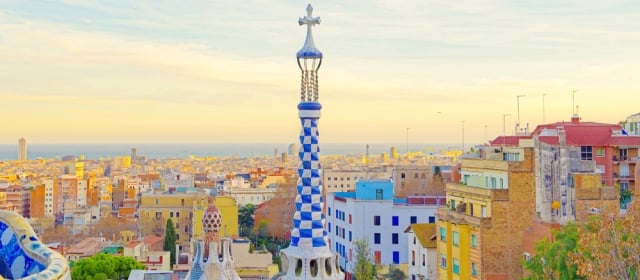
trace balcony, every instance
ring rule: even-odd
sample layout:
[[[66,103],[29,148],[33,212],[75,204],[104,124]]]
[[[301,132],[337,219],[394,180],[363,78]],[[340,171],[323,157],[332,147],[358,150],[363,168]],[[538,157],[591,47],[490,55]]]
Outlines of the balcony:
[[[620,175],[616,173],[613,173],[614,182],[615,181],[623,181],[621,182],[635,181],[635,177],[631,174],[622,174]]]
[[[467,215],[467,214],[446,208],[439,208],[436,212],[437,218],[454,223],[459,224],[466,224],[478,226],[486,228],[491,228],[491,218],[484,218]]]

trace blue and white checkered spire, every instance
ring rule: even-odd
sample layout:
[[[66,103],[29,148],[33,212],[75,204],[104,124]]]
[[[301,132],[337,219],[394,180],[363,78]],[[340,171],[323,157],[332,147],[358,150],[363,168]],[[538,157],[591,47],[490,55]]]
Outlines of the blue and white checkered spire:
[[[317,72],[322,61],[322,53],[315,46],[311,32],[311,27],[320,22],[320,18],[312,16],[312,6],[307,5],[307,15],[298,21],[300,25],[307,24],[307,35],[304,46],[297,54],[297,61],[302,73],[301,86],[301,101],[298,106],[302,129],[300,135],[300,147],[299,151],[300,163],[298,169],[297,195],[295,203],[296,209],[293,219],[293,226],[290,246],[280,252],[283,274],[273,279],[300,280],[345,280],[345,275],[339,267],[338,255],[331,252],[327,233],[324,228],[325,220],[323,212],[324,204],[322,195],[321,168],[319,158],[318,123],[322,106],[318,101],[318,77]]]
[[[312,6],[307,5],[307,16],[299,19],[299,25],[307,24],[307,35],[304,46],[297,54],[298,64],[302,72],[301,85],[301,101],[298,106],[302,129],[300,135],[300,148],[299,152],[300,162],[298,170],[299,179],[297,185],[296,210],[293,221],[294,226],[291,236],[291,247],[323,247],[327,245],[325,239],[327,234],[324,228],[323,200],[321,192],[321,168],[319,160],[318,123],[320,116],[321,105],[318,101],[318,93],[317,72],[321,64],[322,54],[315,46],[311,32],[311,27],[320,22],[320,18],[312,16]]]

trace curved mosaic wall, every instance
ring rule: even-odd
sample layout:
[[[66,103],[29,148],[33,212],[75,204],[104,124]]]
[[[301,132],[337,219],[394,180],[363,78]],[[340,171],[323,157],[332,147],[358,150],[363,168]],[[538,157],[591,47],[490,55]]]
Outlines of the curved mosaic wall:
[[[70,270],[67,261],[58,253],[50,249],[40,242],[27,220],[23,217],[13,212],[9,211],[0,210],[0,279],[71,279],[70,274]]]

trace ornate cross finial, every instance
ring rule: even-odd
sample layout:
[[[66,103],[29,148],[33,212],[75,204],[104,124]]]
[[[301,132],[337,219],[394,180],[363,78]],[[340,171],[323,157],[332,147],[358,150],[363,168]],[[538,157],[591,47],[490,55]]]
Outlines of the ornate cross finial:
[[[320,19],[319,17],[315,17],[315,19],[312,15],[313,9],[310,3],[307,7],[306,10],[307,10],[307,14],[305,17],[301,18],[299,18],[299,23],[300,25],[307,24],[309,28],[316,24],[320,24]]]
[[[299,25],[307,25],[307,35],[304,44],[302,48],[297,54],[297,58],[322,58],[322,52],[316,48],[313,40],[312,31],[311,27],[317,24],[320,24],[321,21],[319,17],[313,17],[312,15],[313,9],[310,3],[306,9],[307,15],[298,19]]]

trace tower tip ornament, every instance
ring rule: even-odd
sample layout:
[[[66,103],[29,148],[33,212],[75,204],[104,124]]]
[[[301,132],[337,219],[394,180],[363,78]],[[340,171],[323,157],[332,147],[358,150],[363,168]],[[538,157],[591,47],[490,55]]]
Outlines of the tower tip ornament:
[[[320,17],[312,17],[313,8],[309,3],[306,9],[307,15],[303,17],[300,17],[298,21],[299,25],[307,25],[307,36],[305,42],[303,46],[297,53],[297,58],[322,58],[322,52],[315,46],[312,34],[312,27],[317,24],[321,23]]]
[[[321,51],[315,46],[312,34],[312,27],[315,25],[320,23],[320,18],[312,16],[313,9],[310,4],[306,7],[307,15],[298,19],[299,25],[307,25],[307,35],[303,46],[296,54],[298,65],[302,72],[301,83],[301,103],[312,102],[317,103],[319,98],[318,89],[318,77],[317,73],[322,61],[323,55]]]

